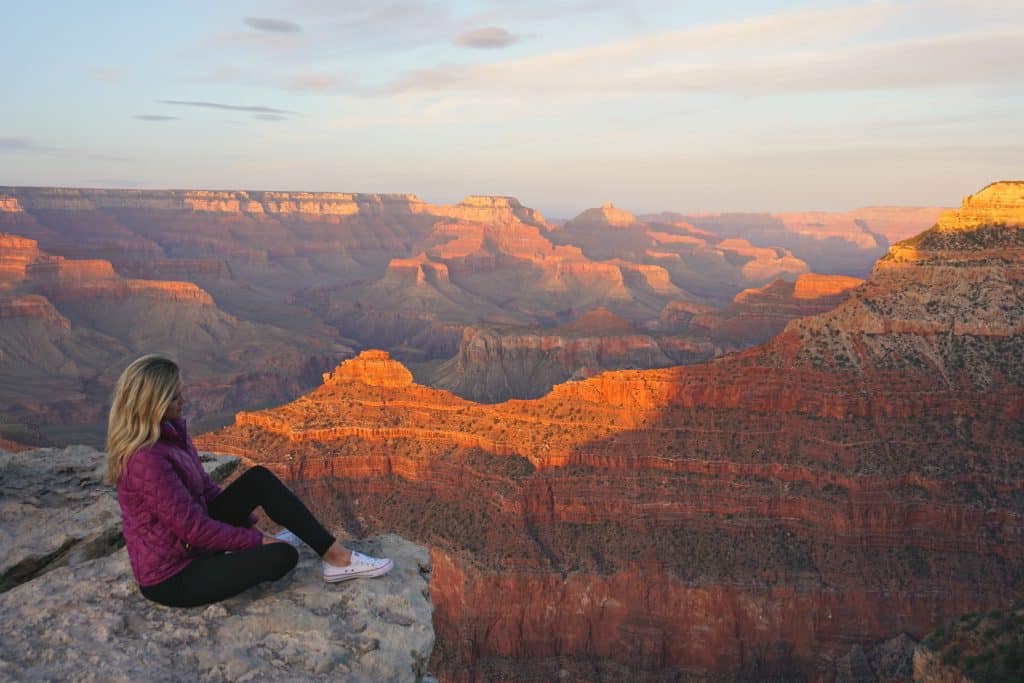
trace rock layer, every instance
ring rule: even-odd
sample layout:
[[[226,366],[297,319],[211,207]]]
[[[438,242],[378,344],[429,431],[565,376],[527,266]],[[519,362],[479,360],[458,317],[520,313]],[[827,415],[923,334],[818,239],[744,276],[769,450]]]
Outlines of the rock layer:
[[[350,353],[350,348],[274,326],[253,324],[224,312],[207,291],[191,282],[123,278],[109,261],[97,259],[68,259],[41,251],[36,241],[0,232],[0,376],[0,409],[17,422],[39,424],[53,442],[72,440],[100,443],[108,395],[120,369],[145,352],[162,352],[177,358],[184,366],[193,390],[194,416],[207,424],[216,424],[241,407],[289,399],[315,383],[321,371]]]
[[[706,333],[659,327],[663,312],[692,307],[726,306],[739,291],[806,273],[808,265],[783,247],[710,233],[676,221],[644,221],[607,203],[558,228],[512,196],[468,196],[456,205],[431,205],[412,195],[221,190],[120,190],[0,187],[0,252],[0,292],[44,296],[57,314],[20,300],[3,308],[10,330],[0,344],[20,385],[34,388],[22,397],[0,384],[0,407],[41,423],[47,438],[57,443],[97,441],[112,368],[146,351],[166,351],[188,362],[199,394],[195,416],[205,425],[220,424],[228,412],[291,398],[356,348],[383,348],[415,367],[419,376],[477,398],[535,397],[557,381],[618,367],[656,367],[710,357],[709,345],[729,351],[763,338],[766,331],[745,331],[746,318],[738,317],[718,335],[736,334],[734,339],[710,339]],[[638,335],[539,345],[527,337],[542,336],[600,307],[634,324]],[[466,379],[454,378],[455,367],[466,359],[463,339],[511,335],[489,346],[510,348],[508,368],[467,366]],[[269,372],[246,373],[241,357]],[[473,351],[474,363],[499,361]]]
[[[653,368],[704,361],[716,355],[715,345],[703,333],[693,336],[656,331],[636,330],[630,322],[603,309],[598,309],[569,324],[552,329],[473,327],[465,329],[456,356],[440,364],[419,369],[416,374],[421,383],[448,390],[464,398],[490,403],[513,398],[536,398],[547,393],[557,384],[572,379],[582,379],[604,371],[625,368]]]
[[[790,321],[800,318],[830,311],[848,298],[851,291],[862,283],[860,279],[847,276],[804,274],[791,283],[780,279],[762,287],[747,289],[736,295],[732,304],[724,308],[695,315],[686,319],[686,324],[680,328],[693,336],[703,335],[709,338],[720,351],[736,351],[767,341],[783,330]]]
[[[333,382],[279,409],[239,414],[235,426],[201,437],[206,448],[247,454],[295,481],[318,505],[332,509],[352,528],[393,528],[432,547],[439,671],[453,680],[471,680],[513,670],[521,677],[540,676],[532,661],[608,662],[635,672],[699,671],[722,676],[831,678],[861,666],[856,652],[905,632],[917,638],[951,615],[999,604],[1024,587],[1024,506],[1016,492],[1024,486],[1024,230],[1004,223],[963,227],[951,232],[941,225],[893,248],[867,280],[833,311],[793,322],[767,345],[697,365],[658,370],[609,372],[557,386],[544,398],[481,406],[427,387]],[[1006,197],[1007,188],[994,187],[978,195]]]

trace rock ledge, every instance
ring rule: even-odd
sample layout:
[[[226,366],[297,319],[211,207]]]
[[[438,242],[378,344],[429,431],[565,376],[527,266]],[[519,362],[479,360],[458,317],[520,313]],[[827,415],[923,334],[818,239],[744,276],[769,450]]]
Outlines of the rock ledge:
[[[103,454],[87,447],[10,454],[0,450],[0,535],[23,559],[32,555],[54,523],[73,524],[78,517],[88,529],[85,538],[103,537],[105,543],[92,542],[87,553],[73,551],[82,541],[56,540],[58,548],[67,544],[55,570],[41,561],[33,577],[0,594],[0,681],[33,680],[118,681],[142,680],[261,681],[323,680],[372,681],[430,680],[426,668],[434,643],[429,585],[429,555],[426,549],[393,535],[348,544],[361,551],[392,557],[397,567],[384,578],[329,585],[320,578],[320,561],[310,548],[302,549],[298,568],[278,582],[262,585],[216,605],[184,609],[167,608],[143,599],[132,577],[126,550],[106,539],[119,535],[119,513],[112,535],[110,523],[117,506],[111,491],[98,484]],[[49,491],[52,505],[31,506],[19,493]],[[39,533],[30,535],[34,516]],[[69,540],[83,534],[67,533]]]

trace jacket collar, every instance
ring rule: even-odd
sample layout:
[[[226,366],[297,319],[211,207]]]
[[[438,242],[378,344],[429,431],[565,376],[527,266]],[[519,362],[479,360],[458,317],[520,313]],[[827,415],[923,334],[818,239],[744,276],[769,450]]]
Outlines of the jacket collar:
[[[179,443],[186,443],[187,429],[187,424],[184,418],[169,420],[165,420],[160,423],[160,439],[167,440]]]

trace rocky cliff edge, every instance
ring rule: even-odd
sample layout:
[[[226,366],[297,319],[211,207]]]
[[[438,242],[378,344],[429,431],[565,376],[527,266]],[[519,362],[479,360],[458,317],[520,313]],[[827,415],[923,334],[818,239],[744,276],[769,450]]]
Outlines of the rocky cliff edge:
[[[429,588],[430,564],[427,550],[392,534],[350,544],[357,549],[394,558],[397,567],[383,579],[328,585],[319,576],[319,560],[309,548],[301,550],[299,566],[279,582],[262,585],[216,605],[174,610],[145,600],[137,590],[120,534],[120,515],[113,491],[101,483],[104,454],[86,446],[10,453],[0,450],[0,597],[0,681],[31,680],[121,681],[138,680],[328,680],[367,681],[430,680],[425,668],[435,642]],[[238,458],[202,454],[215,480],[226,476],[238,466]]]

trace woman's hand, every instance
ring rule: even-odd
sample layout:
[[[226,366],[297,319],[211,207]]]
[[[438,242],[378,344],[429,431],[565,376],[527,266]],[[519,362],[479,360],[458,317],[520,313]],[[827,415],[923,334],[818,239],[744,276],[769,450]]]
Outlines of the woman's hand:
[[[282,543],[283,541],[265,532],[261,532],[263,533],[262,545],[266,545],[274,543]]]

